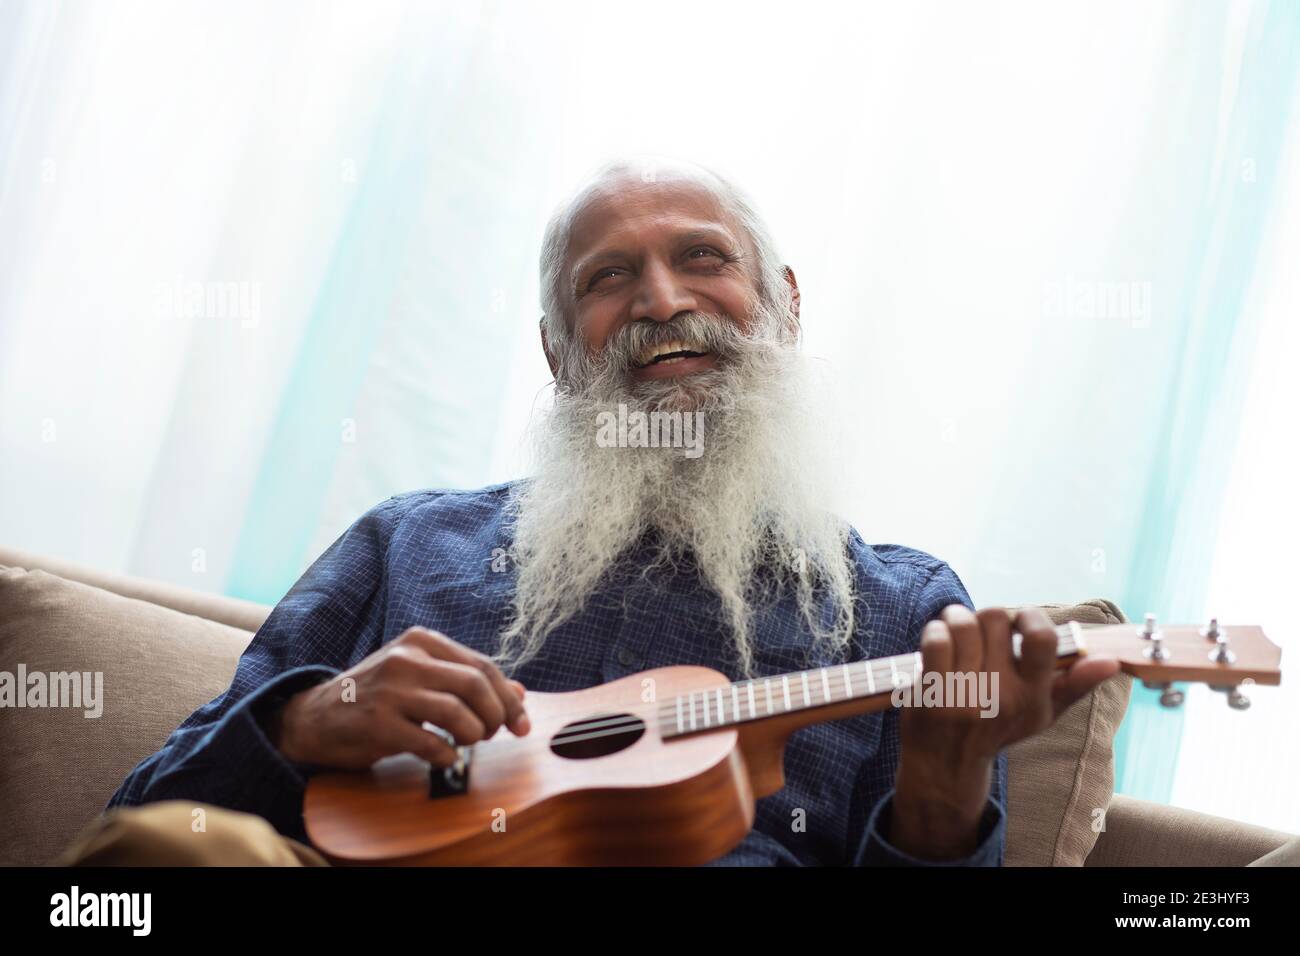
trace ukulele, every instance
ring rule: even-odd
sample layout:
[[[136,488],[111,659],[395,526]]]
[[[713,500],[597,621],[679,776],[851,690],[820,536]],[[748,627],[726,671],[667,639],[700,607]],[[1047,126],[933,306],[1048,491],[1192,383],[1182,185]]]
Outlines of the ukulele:
[[[519,739],[502,727],[491,739],[459,748],[455,765],[440,769],[409,753],[386,758],[364,771],[325,771],[310,777],[304,800],[305,825],[312,843],[335,865],[698,865],[720,857],[739,843],[752,828],[756,800],[784,786],[782,762],[787,737],[804,726],[888,708],[895,689],[919,681],[922,661],[918,652],[732,683],[718,671],[698,666],[666,666],[572,693],[529,693],[527,707],[533,730]],[[1178,707],[1184,700],[1174,682],[1201,682],[1224,692],[1234,710],[1250,706],[1241,686],[1280,684],[1280,651],[1257,626],[1158,627],[1152,614],[1142,624],[1058,626],[1058,669],[1083,655],[1119,659],[1123,671],[1162,691],[1161,704]],[[1013,651],[1018,657],[1020,634],[1014,634]]]

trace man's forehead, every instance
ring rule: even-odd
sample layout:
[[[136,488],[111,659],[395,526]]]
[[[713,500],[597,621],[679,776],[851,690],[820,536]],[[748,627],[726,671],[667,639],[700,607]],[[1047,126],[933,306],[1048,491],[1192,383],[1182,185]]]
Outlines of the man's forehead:
[[[568,258],[571,263],[576,263],[614,240],[629,238],[639,231],[657,226],[694,231],[718,230],[738,241],[739,235],[735,222],[712,187],[698,178],[684,175],[660,178],[648,182],[630,174],[600,181],[587,189],[579,200],[570,228]]]

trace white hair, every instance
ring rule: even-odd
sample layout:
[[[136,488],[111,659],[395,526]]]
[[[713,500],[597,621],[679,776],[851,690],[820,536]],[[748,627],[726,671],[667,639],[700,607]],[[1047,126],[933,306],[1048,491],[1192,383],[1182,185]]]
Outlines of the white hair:
[[[717,596],[739,671],[751,675],[755,660],[754,619],[776,599],[789,594],[814,644],[838,652],[849,646],[853,633],[855,568],[847,549],[848,525],[827,508],[835,493],[825,396],[808,360],[798,351],[791,286],[768,232],[752,205],[736,188],[706,169],[688,169],[689,178],[707,183],[751,243],[754,287],[746,317],[688,312],[664,321],[633,321],[617,327],[595,355],[569,325],[570,279],[563,275],[571,229],[594,184],[647,167],[643,161],[621,160],[602,166],[549,221],[541,255],[543,326],[557,368],[555,406],[533,428],[537,465],[533,478],[519,485],[510,503],[511,554],[517,573],[512,619],[504,630],[497,660],[512,668],[540,653],[547,635],[579,613],[631,549],[650,543],[645,565],[632,569],[646,575],[693,560],[705,585]],[[701,415],[706,424],[703,453],[692,457],[679,447],[609,447],[598,440],[598,423],[621,407],[648,412],[669,410]],[[697,342],[718,358],[716,366],[687,376],[638,381],[630,373],[646,346],[676,340]]]

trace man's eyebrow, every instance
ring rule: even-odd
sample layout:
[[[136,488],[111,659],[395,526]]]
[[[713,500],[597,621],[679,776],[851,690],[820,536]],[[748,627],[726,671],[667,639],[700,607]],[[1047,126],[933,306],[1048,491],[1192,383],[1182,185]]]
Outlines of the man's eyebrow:
[[[690,229],[673,236],[673,242],[680,245],[690,243],[704,241],[720,242],[729,246],[735,246],[737,242],[728,231],[718,226],[710,226]],[[570,278],[574,282],[589,268],[599,260],[606,259],[629,258],[627,251],[617,247],[604,247],[582,258],[573,268],[570,273]]]

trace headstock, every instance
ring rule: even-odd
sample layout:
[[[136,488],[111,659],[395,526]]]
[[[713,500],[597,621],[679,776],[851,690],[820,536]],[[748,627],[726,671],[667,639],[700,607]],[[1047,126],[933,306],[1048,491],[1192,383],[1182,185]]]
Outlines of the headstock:
[[[1071,624],[1072,634],[1084,655],[1119,660],[1124,671],[1143,681],[1146,687],[1163,690],[1160,701],[1166,707],[1177,707],[1183,703],[1183,693],[1172,686],[1174,682],[1199,682],[1225,693],[1230,707],[1245,710],[1251,703],[1241,690],[1241,684],[1279,685],[1281,681],[1280,663],[1281,649],[1267,639],[1260,627],[1252,625],[1220,625],[1214,617],[1206,626],[1158,626],[1154,614],[1147,614],[1143,623],[1083,628]]]

